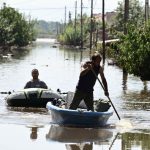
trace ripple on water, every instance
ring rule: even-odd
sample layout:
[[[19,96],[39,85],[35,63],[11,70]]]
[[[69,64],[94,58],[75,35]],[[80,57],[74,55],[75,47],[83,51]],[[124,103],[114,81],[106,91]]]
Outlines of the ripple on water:
[[[147,112],[148,114],[148,112],[144,110],[142,110],[138,111],[140,110],[135,111],[137,110],[132,111],[128,110],[130,111],[124,111],[121,113],[125,116],[122,117],[125,119],[131,120],[130,121],[132,124],[134,130],[137,129],[148,129],[150,125],[149,119],[149,115],[146,115]]]

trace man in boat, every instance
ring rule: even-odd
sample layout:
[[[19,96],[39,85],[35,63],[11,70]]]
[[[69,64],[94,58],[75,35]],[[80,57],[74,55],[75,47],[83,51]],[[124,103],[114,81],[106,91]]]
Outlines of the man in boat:
[[[39,74],[39,71],[37,69],[33,69],[31,73],[33,79],[27,82],[24,88],[24,89],[29,88],[42,88],[47,89],[48,87],[44,81],[42,81],[38,78]]]
[[[71,104],[70,105],[69,109],[73,109],[73,110],[77,109],[77,108],[83,99],[87,107],[87,111],[88,110],[94,111],[93,102],[93,96],[94,86],[96,82],[96,75],[97,77],[99,73],[100,74],[104,88],[104,94],[107,96],[109,96],[108,88],[106,79],[104,75],[103,69],[100,65],[101,59],[102,59],[100,55],[101,54],[96,53],[91,57],[91,61],[87,61],[86,63],[81,66],[81,70],[78,83],[76,87],[76,90]]]

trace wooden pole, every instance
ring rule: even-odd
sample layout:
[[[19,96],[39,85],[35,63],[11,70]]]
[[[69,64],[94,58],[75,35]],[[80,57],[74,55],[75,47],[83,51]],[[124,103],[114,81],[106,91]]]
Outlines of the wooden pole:
[[[145,0],[145,21],[147,22],[149,19],[149,0]]]
[[[105,0],[102,0],[102,23],[103,29],[102,33],[103,37],[102,35],[102,39],[103,43],[102,41],[103,53],[103,66],[105,63]]]
[[[66,26],[66,5],[65,8],[65,22],[64,20],[65,24],[65,28]]]
[[[81,51],[83,48],[83,25],[82,12],[82,4],[83,6],[82,0],[81,1]]]
[[[113,108],[119,120],[121,119],[116,109],[109,96],[107,96],[107,97]],[[105,89],[104,85],[103,85],[98,77],[93,69],[91,69],[96,78],[100,84],[104,91],[105,91]]]
[[[129,0],[125,0],[124,9],[124,34],[127,34],[128,30],[127,32],[127,24],[129,17]],[[126,75],[127,73],[127,71],[124,67],[123,70],[123,77],[125,73]]]
[[[82,0],[81,1],[81,51],[83,48],[83,22],[82,15],[83,17],[82,13],[83,5]]]
[[[76,27],[77,21],[76,17],[77,13],[77,1],[75,1],[75,25],[74,23],[75,35],[74,46],[76,46]]]
[[[129,0],[125,0],[124,11],[124,34],[127,34],[127,27],[126,27],[129,17]]]
[[[93,0],[91,0],[91,16],[90,20],[91,18],[90,23],[90,54],[91,56],[92,44],[93,40],[92,42],[93,36],[92,38],[93,30]]]

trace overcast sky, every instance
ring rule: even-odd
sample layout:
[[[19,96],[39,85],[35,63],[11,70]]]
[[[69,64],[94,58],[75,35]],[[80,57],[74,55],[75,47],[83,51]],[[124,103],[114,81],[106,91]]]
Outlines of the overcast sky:
[[[27,16],[29,15],[34,19],[38,19],[38,20],[42,19],[48,21],[63,21],[65,17],[65,5],[66,7],[66,16],[68,16],[69,11],[71,12],[72,16],[72,18],[74,18],[75,10],[75,0],[0,0],[0,5],[1,7],[4,1],[8,6],[15,8],[19,10],[19,12],[23,13]],[[118,5],[118,3],[119,1],[123,2],[123,0],[109,0],[105,0],[105,12],[109,12],[115,10]],[[93,0],[93,13],[101,13],[102,11],[102,0]],[[83,13],[85,12],[89,14],[90,14],[90,8],[91,0],[82,0],[83,2]],[[78,8],[77,13],[80,13],[80,6],[81,0],[77,0],[77,6]],[[146,0],[140,0],[141,3],[144,4],[144,1]],[[68,20],[68,17],[67,18]]]

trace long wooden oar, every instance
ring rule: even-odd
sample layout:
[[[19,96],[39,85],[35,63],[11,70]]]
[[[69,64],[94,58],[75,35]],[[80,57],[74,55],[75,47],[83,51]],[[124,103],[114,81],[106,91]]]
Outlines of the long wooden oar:
[[[107,96],[107,97],[111,104],[119,120],[120,120],[120,117],[116,109],[111,100],[109,96]],[[103,85],[98,77],[93,69],[91,69],[93,73],[99,82],[105,92],[105,89]]]

